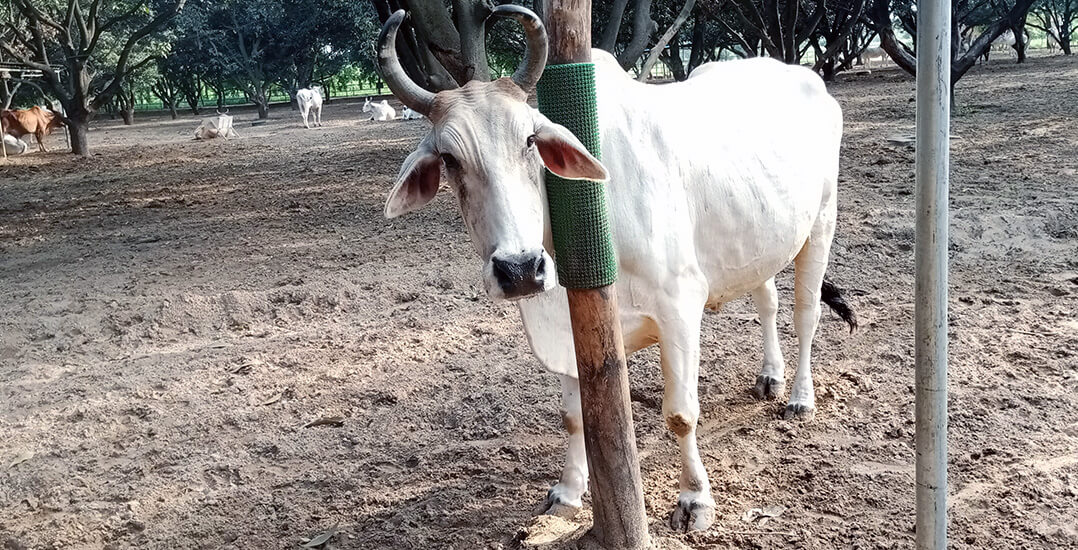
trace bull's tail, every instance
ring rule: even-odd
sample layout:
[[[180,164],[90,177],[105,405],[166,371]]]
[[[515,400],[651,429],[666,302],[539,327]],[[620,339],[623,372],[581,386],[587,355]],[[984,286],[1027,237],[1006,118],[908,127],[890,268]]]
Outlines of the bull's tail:
[[[821,291],[821,301],[825,303],[849,325],[851,334],[857,329],[858,325],[856,314],[847,302],[840,289],[826,278],[824,278]]]

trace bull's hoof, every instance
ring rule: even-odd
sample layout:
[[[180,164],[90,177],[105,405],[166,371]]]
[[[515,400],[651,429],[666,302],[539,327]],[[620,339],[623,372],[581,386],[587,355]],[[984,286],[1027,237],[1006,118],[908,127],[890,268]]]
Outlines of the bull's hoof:
[[[715,508],[714,503],[709,497],[705,500],[698,497],[684,494],[679,497],[677,505],[671,515],[669,525],[675,531],[683,532],[694,531],[702,531],[711,526],[715,518]]]
[[[784,393],[785,385],[785,380],[763,375],[757,377],[754,389],[754,394],[757,399],[765,400],[774,400],[779,398]]]
[[[802,420],[810,420],[814,418],[815,408],[813,405],[801,404],[791,402],[785,407],[784,418],[786,420],[791,420],[795,419]]]
[[[535,510],[535,515],[548,515],[557,516],[569,520],[573,519],[582,509],[582,503],[579,498],[575,499],[570,498],[562,486],[559,484],[551,488],[548,492],[547,496],[544,500]]]

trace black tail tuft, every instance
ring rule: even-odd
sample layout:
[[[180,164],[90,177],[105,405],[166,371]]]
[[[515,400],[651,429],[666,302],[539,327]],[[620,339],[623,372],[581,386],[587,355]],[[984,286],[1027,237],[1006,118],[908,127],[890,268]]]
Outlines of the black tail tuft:
[[[822,284],[822,288],[821,301],[826,304],[850,326],[850,334],[854,333],[858,326],[857,318],[855,313],[846,301],[841,290],[830,281],[825,278]]]

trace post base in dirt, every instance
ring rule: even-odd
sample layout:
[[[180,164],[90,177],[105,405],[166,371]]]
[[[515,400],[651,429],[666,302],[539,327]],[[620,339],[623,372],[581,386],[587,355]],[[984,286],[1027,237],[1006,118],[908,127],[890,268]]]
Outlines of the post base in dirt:
[[[617,299],[613,285],[594,289],[567,289],[580,385],[584,436],[586,444],[594,523],[590,535],[605,549],[640,549],[648,547],[649,540],[633,424],[627,370],[621,326],[617,319]]]

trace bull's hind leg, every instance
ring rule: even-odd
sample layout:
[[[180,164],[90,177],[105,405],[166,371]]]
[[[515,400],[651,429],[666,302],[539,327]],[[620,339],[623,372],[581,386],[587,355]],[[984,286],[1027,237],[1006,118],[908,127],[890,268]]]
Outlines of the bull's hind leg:
[[[784,417],[788,419],[800,416],[811,417],[815,410],[814,389],[811,370],[811,358],[812,344],[821,312],[821,289],[829,258],[829,254],[835,228],[835,215],[833,207],[823,211],[816,223],[808,240],[795,259],[795,292],[794,325],[798,340],[798,365]]]
[[[680,490],[677,505],[670,518],[671,528],[684,531],[707,529],[714,520],[714,501],[710,493],[710,484],[697,447],[696,430],[699,417],[698,382],[700,355],[700,324],[705,299],[702,295],[699,300],[673,300],[675,309],[658,318],[661,363],[664,379],[663,414],[668,428],[677,436],[680,452],[682,469],[679,481]]]
[[[550,489],[546,498],[538,511],[539,513],[571,518],[579,512],[582,506],[582,498],[587,489],[589,475],[585,447],[579,385],[578,379],[562,374],[562,416],[564,426],[569,435],[566,462],[559,482]]]
[[[785,386],[785,366],[778,339],[777,326],[777,319],[778,297],[773,277],[756,289],[752,291],[751,295],[759,316],[763,334],[764,364],[755,382],[754,393],[758,399],[777,399],[783,394]]]

